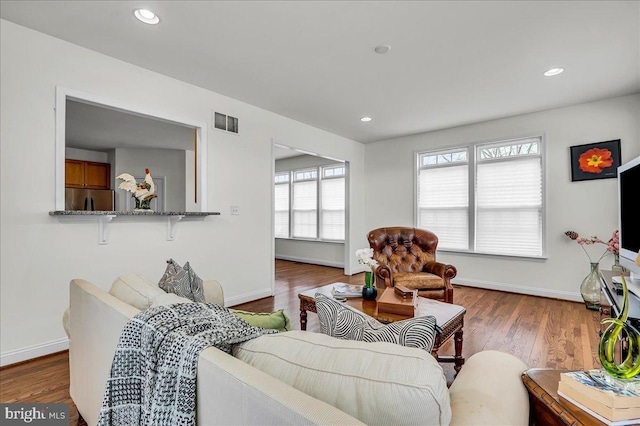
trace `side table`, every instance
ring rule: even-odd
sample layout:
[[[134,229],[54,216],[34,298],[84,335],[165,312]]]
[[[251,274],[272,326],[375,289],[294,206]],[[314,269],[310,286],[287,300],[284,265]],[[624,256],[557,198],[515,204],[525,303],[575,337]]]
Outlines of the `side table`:
[[[566,400],[558,396],[557,392],[561,373],[567,370],[533,368],[523,372],[522,379],[524,384],[529,394],[530,406],[530,425],[535,426],[558,426],[562,425],[581,426],[606,426],[606,424],[593,417],[578,407]]]

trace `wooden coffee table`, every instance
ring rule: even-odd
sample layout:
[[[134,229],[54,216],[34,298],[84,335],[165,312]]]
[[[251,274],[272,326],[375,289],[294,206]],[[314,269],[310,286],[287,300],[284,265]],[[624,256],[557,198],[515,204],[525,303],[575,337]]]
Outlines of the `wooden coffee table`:
[[[437,325],[442,331],[437,333],[432,351],[432,355],[440,362],[455,362],[454,370],[458,373],[465,361],[462,355],[464,315],[466,311],[464,307],[420,297],[415,312],[415,317],[430,315],[435,316]],[[367,301],[360,297],[346,299],[344,303],[374,318],[383,323],[405,320],[411,317],[396,314],[378,313],[376,301]],[[301,330],[306,330],[307,322],[307,311],[317,313],[315,298],[315,293],[321,293],[328,297],[332,297],[331,291],[334,284],[330,284],[325,286],[305,291],[299,294],[300,304],[300,318]],[[453,356],[442,356],[438,354],[439,348],[453,336],[455,351]],[[378,289],[378,299],[382,293],[382,289]]]
[[[560,373],[568,371],[566,370],[532,368],[524,372],[522,376],[522,380],[528,391],[530,403],[530,425],[535,426],[554,426],[567,425],[576,426],[607,425],[561,397],[557,394],[558,386],[560,379]]]

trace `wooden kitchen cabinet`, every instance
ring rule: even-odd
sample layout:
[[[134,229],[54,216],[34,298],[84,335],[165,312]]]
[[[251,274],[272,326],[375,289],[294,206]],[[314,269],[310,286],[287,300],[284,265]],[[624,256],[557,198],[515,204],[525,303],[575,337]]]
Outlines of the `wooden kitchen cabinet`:
[[[66,159],[65,162],[65,187],[70,188],[99,189],[111,189],[110,167],[110,163],[103,163]]]

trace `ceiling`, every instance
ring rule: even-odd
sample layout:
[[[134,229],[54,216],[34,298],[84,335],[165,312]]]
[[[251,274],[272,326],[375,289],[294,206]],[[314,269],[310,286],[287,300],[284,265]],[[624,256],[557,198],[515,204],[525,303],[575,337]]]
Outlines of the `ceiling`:
[[[1,1],[1,18],[125,61],[228,96],[363,143],[640,92],[640,1],[211,1]],[[138,22],[131,11],[141,6],[158,13],[161,24],[152,26]],[[567,71],[556,77],[543,77],[542,72],[553,67],[564,67]],[[374,52],[375,45],[390,44],[391,51],[382,55]],[[374,119],[364,124],[358,118],[367,115]]]

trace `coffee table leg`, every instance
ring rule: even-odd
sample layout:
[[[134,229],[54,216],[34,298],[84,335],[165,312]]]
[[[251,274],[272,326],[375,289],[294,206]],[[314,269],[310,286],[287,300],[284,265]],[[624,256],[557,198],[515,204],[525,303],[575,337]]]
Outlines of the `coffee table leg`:
[[[463,331],[461,328],[459,331],[455,332],[454,336],[455,354],[455,364],[454,368],[457,374],[460,370],[465,361],[464,357],[462,355],[463,335]]]
[[[307,327],[307,312],[306,310],[301,308],[300,311],[300,326],[302,331],[306,331]]]

